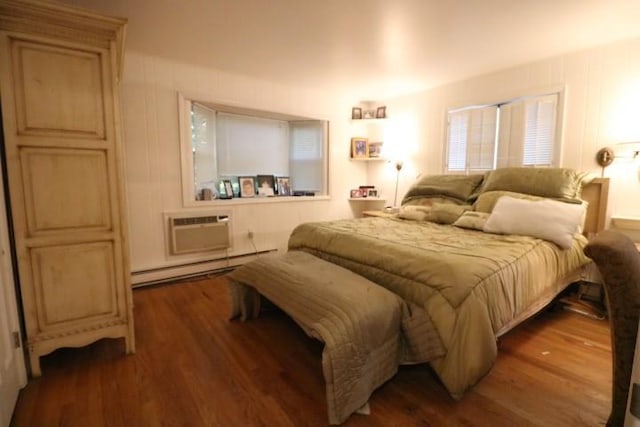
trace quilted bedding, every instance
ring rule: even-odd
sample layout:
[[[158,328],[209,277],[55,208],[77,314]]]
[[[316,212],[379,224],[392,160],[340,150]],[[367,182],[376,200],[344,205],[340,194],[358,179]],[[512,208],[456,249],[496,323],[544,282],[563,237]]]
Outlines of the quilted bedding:
[[[564,279],[589,262],[582,252],[586,239],[576,235],[571,249],[563,250],[552,243],[526,236],[500,235],[426,222],[407,221],[394,218],[366,218],[362,219],[302,224],[293,231],[289,240],[289,250],[302,250],[357,273],[401,296],[420,317],[425,317],[433,324],[446,351],[444,356],[433,358],[428,350],[405,355],[404,363],[429,362],[451,395],[457,399],[491,369],[497,354],[496,337],[524,316],[532,314],[532,308],[542,308],[570,282]]]

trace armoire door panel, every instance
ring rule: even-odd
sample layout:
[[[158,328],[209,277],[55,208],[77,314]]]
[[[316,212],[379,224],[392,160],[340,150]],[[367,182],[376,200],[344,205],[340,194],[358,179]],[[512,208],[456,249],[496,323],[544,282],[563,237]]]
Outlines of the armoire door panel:
[[[16,97],[17,127],[19,134],[62,135],[74,137],[105,139],[104,89],[102,69],[102,57],[99,52],[83,51],[20,40],[12,40],[12,52],[16,81]]]
[[[40,232],[63,231],[80,231],[109,230],[112,226],[108,168],[106,151],[98,150],[40,148],[31,147],[20,149],[20,157],[23,180],[23,188],[29,236],[37,236]]]
[[[40,357],[62,347],[85,345],[103,338],[124,338],[126,353],[135,352],[135,340],[127,242],[120,123],[117,84],[122,65],[125,20],[101,15],[52,2],[37,0],[0,0],[0,85],[5,153],[21,294],[31,371],[34,376],[40,376]]]
[[[114,245],[110,242],[98,242],[85,244],[57,246],[32,249],[31,254],[36,305],[38,314],[38,331],[45,332],[51,328],[59,328],[61,324],[82,321],[82,323],[118,316],[119,310],[116,289]]]

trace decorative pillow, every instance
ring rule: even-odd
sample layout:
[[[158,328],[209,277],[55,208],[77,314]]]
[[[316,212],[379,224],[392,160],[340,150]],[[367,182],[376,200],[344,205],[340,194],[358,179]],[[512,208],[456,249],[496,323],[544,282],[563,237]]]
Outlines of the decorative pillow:
[[[399,210],[397,215],[399,218],[420,221],[424,221],[428,219],[431,210],[431,206],[426,206],[408,205],[406,206],[401,206]]]
[[[439,204],[438,204],[434,204],[432,207],[427,220],[438,223],[443,224],[452,224],[465,212],[472,209],[472,206],[468,205]]]
[[[585,206],[580,204],[571,204],[548,199],[533,201],[504,196],[498,200],[484,227],[484,231],[493,233],[526,235],[550,241],[565,249],[571,248],[574,235],[578,232],[584,213]]]
[[[486,222],[490,214],[489,213],[473,211],[466,211],[452,224],[458,227],[483,231]]]
[[[545,198],[528,194],[519,193],[507,191],[486,191],[479,195],[473,206],[475,211],[487,213],[491,213],[495,205],[500,198],[504,196],[508,196],[514,198],[537,201],[546,199]]]
[[[482,192],[493,191],[507,191],[559,199],[574,199],[580,197],[583,184],[589,175],[586,173],[578,172],[572,169],[564,168],[531,168],[522,167],[518,168],[501,168],[490,172],[485,181],[482,188]]]
[[[465,204],[465,202],[458,199],[441,196],[421,196],[417,197],[414,197],[403,203],[402,206],[418,206],[431,207],[434,203],[447,204],[454,204],[458,205]]]
[[[460,200],[464,202],[470,197],[482,181],[484,177],[484,174],[468,175],[461,175],[428,175],[423,177],[416,181],[405,195],[402,202],[404,204],[413,199],[428,196],[434,196],[452,198]]]

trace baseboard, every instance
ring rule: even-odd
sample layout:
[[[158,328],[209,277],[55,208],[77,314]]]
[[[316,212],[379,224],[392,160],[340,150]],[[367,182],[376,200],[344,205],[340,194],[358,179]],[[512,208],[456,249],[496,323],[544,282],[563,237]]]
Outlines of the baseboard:
[[[132,287],[135,288],[169,282],[202,275],[213,272],[217,272],[232,269],[248,262],[260,256],[277,252],[277,249],[272,249],[222,258],[188,263],[132,272]]]

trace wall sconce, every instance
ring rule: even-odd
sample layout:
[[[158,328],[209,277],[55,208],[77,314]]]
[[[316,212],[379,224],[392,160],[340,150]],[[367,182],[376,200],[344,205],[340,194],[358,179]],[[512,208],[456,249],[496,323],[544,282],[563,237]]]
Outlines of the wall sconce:
[[[601,177],[605,176],[604,175],[604,169],[613,163],[614,157],[615,159],[615,154],[613,149],[608,147],[604,147],[599,150],[596,154],[596,161],[601,167]]]
[[[633,149],[621,156],[621,155],[616,156],[614,150],[609,147],[603,147],[597,152],[595,157],[596,161],[602,168],[601,176],[604,177],[604,169],[613,163],[615,158],[623,158],[629,160],[634,163],[638,164],[640,160],[640,149]],[[625,142],[616,144],[617,145],[626,145],[631,144],[640,145],[640,141],[633,141],[629,142]],[[638,178],[640,181],[640,165],[638,165]]]

